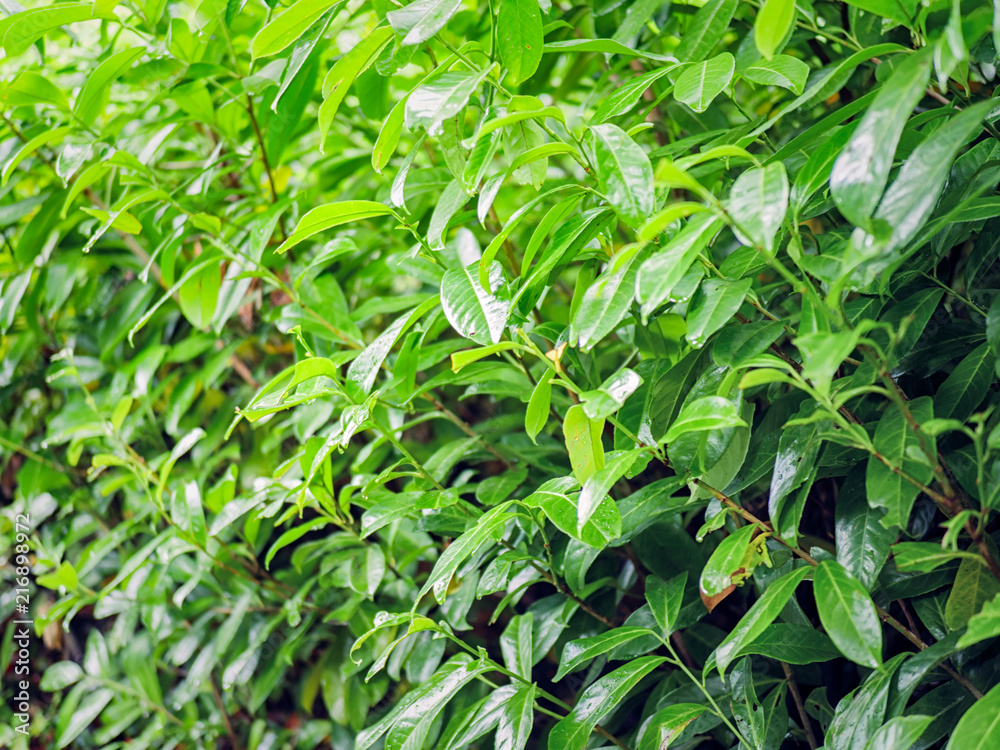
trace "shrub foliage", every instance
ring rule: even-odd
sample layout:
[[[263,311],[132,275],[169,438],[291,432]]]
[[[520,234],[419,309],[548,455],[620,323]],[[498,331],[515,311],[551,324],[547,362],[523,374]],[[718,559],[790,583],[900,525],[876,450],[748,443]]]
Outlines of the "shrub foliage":
[[[964,0],[707,0],[704,4],[649,0],[381,0],[45,2],[4,2],[0,223],[0,443],[3,540],[13,549],[15,514],[31,514],[32,700],[29,741],[5,697],[0,745],[18,748],[550,748],[819,748],[834,750],[1000,747],[1000,524],[1000,412],[997,407],[1000,138],[993,89],[1000,27],[993,3]],[[12,554],[2,569],[7,590],[16,585]],[[12,656],[13,621],[1,646],[5,666]]]

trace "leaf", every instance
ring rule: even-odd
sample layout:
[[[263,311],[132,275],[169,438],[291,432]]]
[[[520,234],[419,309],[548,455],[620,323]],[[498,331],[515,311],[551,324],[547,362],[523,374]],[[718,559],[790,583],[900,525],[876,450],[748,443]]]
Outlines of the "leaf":
[[[488,68],[478,74],[463,72],[446,73],[431,81],[426,81],[412,91],[406,100],[404,120],[407,128],[424,127],[431,136],[441,134],[443,122],[458,115],[466,105],[469,99],[490,72]]]
[[[117,21],[116,17],[110,9],[102,7],[96,3],[86,3],[66,2],[28,9],[11,15],[9,10],[5,7],[5,11],[8,15],[6,24],[0,27],[0,33],[3,37],[3,45],[8,58],[13,58],[25,52],[48,32],[65,25],[88,20],[106,20]]]
[[[771,623],[760,636],[743,646],[731,655],[730,663],[736,659],[747,655],[758,654],[768,658],[786,662],[791,664],[802,665],[839,659],[841,655],[831,640],[825,635],[811,626],[783,623]]]
[[[461,0],[417,0],[405,6],[390,11],[385,15],[393,30],[403,37],[401,44],[405,46],[419,45],[427,41],[443,28],[462,5]]]
[[[620,116],[633,108],[639,101],[645,91],[651,87],[653,83],[668,74],[674,68],[671,66],[665,66],[631,79],[624,83],[609,96],[601,102],[591,117],[590,122],[592,126],[605,122],[614,117]]]
[[[691,345],[697,348],[703,346],[711,336],[736,315],[751,287],[751,279],[735,282],[714,279],[703,282],[693,296],[689,304],[686,318],[687,326],[686,336]]]
[[[115,694],[110,688],[102,687],[88,691],[69,716],[69,720],[63,726],[61,721],[58,727],[54,746],[59,750],[69,745],[86,729],[92,724],[111,701]]]
[[[610,204],[624,221],[634,227],[639,226],[654,210],[653,174],[648,155],[621,128],[610,124],[592,125],[590,131],[593,135],[595,165],[602,188]]]
[[[687,223],[667,244],[664,248],[643,262],[640,267],[636,283],[636,296],[641,304],[642,315],[647,318],[662,304],[669,298],[673,290],[690,268],[697,257],[714,238],[722,224],[721,220],[708,213],[694,215]]]
[[[705,59],[721,40],[727,29],[738,6],[738,0],[708,0],[696,13],[689,24],[676,51],[677,58],[683,62],[697,62]]]
[[[546,372],[538,381],[530,396],[525,415],[525,430],[530,439],[537,445],[536,437],[544,428],[548,420],[551,402],[552,380]]]
[[[532,632],[533,618],[532,612],[521,615],[517,615],[511,618],[500,640],[500,646],[507,669],[525,679],[531,679],[531,669],[534,663],[532,658],[533,650]]]
[[[961,112],[929,136],[913,151],[900,170],[897,178],[886,192],[875,214],[875,220],[885,222],[892,230],[883,252],[888,252],[904,246],[914,238],[930,217],[950,171],[955,155],[978,131],[989,107],[988,102],[982,102]],[[834,176],[837,168],[835,163]]]
[[[810,567],[800,567],[771,582],[764,593],[741,619],[738,625],[727,635],[714,652],[716,663],[720,676],[724,676],[728,666],[741,656],[744,649],[752,644],[764,634],[784,608],[794,594],[800,582],[813,573]]]
[[[72,128],[68,126],[62,126],[42,133],[29,140],[14,153],[3,167],[3,171],[0,177],[0,186],[5,185],[21,161],[43,146],[60,139],[71,132]]]
[[[505,283],[502,267],[497,262],[492,264],[489,275],[490,291],[484,290],[480,284],[478,274],[479,266],[478,262],[460,268],[447,270],[441,282],[442,307],[449,322],[460,335],[481,344],[498,343],[504,332],[509,314],[510,302],[504,297]]]
[[[871,591],[889,555],[890,544],[896,540],[897,532],[881,523],[885,512],[870,507],[866,498],[863,478],[858,471],[851,471],[841,488],[835,510],[835,534],[837,559],[867,590]]]
[[[364,37],[347,53],[332,66],[324,79],[322,87],[323,101],[319,108],[318,119],[321,152],[322,152],[327,135],[340,107],[350,88],[359,75],[373,64],[382,50],[393,38],[393,30],[386,26],[380,26]]]
[[[665,582],[654,575],[647,575],[645,582],[645,596],[653,615],[665,636],[669,636],[677,629],[678,621],[689,572],[685,571]]]
[[[598,635],[569,641],[563,648],[558,670],[552,681],[557,682],[566,675],[577,670],[583,665],[588,665],[599,657],[620,646],[642,637],[650,636],[650,631],[644,627],[622,626]]]
[[[960,362],[940,387],[934,397],[933,413],[940,419],[956,419],[963,422],[971,416],[983,401],[994,379],[994,367],[996,358],[991,352],[988,344],[982,344]]]
[[[702,571],[699,583],[700,593],[710,612],[719,601],[752,574],[758,553],[766,554],[765,542],[766,535],[757,535],[758,528],[754,525],[746,525],[724,538],[712,554]]]
[[[533,726],[535,708],[534,704],[537,688],[532,685],[519,685],[516,693],[509,701],[505,702],[502,714],[497,725],[495,750],[524,750],[530,738]]]
[[[739,75],[744,79],[762,85],[779,86],[787,89],[798,95],[802,94],[809,74],[809,67],[802,61],[786,55],[777,55],[767,61],[759,61],[740,71]],[[776,4],[784,4],[794,13],[794,3],[789,0],[769,0],[765,8],[769,5]]]
[[[795,18],[796,10],[794,0],[767,0],[757,15],[754,25],[754,42],[759,52],[768,60],[772,60],[781,43],[791,30]]]
[[[737,407],[730,401],[718,396],[705,396],[685,405],[665,436],[664,441],[670,443],[682,435],[692,432],[711,430],[729,427],[747,426],[746,422],[740,417]]]
[[[61,690],[77,682],[84,677],[84,671],[76,662],[68,661],[59,661],[52,664],[46,668],[39,685],[40,689],[48,692]]]
[[[343,4],[341,0],[298,0],[260,29],[250,42],[250,51],[252,60],[277,54],[292,44],[307,32],[317,19],[332,7],[338,9]]]
[[[920,740],[924,732],[932,721],[932,717],[919,715],[898,716],[889,720],[875,733],[865,746],[865,750],[907,750]]]
[[[623,368],[610,377],[595,391],[589,391],[583,394],[581,399],[585,412],[590,419],[606,419],[620,409],[628,398],[643,384],[643,378],[631,368]]]
[[[909,26],[917,11],[917,0],[850,0],[849,4],[873,14],[894,21],[895,23]]]
[[[601,439],[604,424],[604,420],[592,420],[587,417],[581,405],[574,405],[567,410],[563,425],[563,430],[570,461],[576,478],[583,485],[597,471],[604,467],[604,452]]]
[[[866,485],[869,505],[873,508],[885,508],[886,514],[881,523],[888,528],[906,526],[915,499],[919,490],[873,455],[867,460]],[[875,449],[894,466],[925,485],[933,476],[933,470],[925,462],[912,458],[910,454],[911,449],[919,450],[919,441],[901,411],[894,406],[890,406],[879,421],[873,440]],[[929,398],[924,397],[910,402],[908,406],[918,424],[929,420],[932,416],[932,404]],[[925,438],[932,446],[934,440]]]
[[[984,602],[981,609],[969,619],[966,632],[962,635],[957,644],[959,649],[964,649],[979,642],[996,638],[1000,632],[1000,594]]]
[[[474,527],[452,542],[437,560],[431,573],[414,600],[416,605],[428,593],[433,590],[435,597],[439,603],[443,603],[448,593],[448,586],[459,565],[476,552],[485,543],[499,540],[507,523],[512,518],[508,511],[512,501],[507,501],[492,508],[479,519]]]
[[[823,560],[816,569],[814,581],[815,598],[820,621],[830,637],[844,656],[859,664],[875,669],[881,666],[882,637],[880,625],[873,602],[861,584],[840,564],[831,560]]]
[[[945,621],[949,629],[958,630],[967,625],[972,617],[980,612],[986,604],[1000,595],[1000,584],[980,559],[967,557],[961,562],[945,606]]]
[[[961,558],[984,564],[982,558],[975,554],[943,549],[940,544],[925,542],[902,542],[892,546],[894,562],[900,571],[925,573],[930,572],[945,564],[952,562]]]
[[[630,250],[626,249],[619,252],[598,279],[587,288],[572,319],[569,332],[569,341],[584,352],[588,352],[603,339],[617,329],[630,308],[637,273],[635,262],[639,246],[632,246]]]
[[[497,42],[501,59],[509,72],[512,84],[517,85],[529,79],[537,68],[541,59],[544,42],[543,27],[540,8],[537,0],[501,0],[496,23]]]
[[[605,496],[597,510],[581,528],[578,527],[577,500],[569,495],[578,488],[578,484],[573,478],[564,477],[547,481],[523,501],[526,505],[540,507],[548,518],[560,531],[594,549],[602,549],[621,534],[622,528],[621,516],[614,501],[609,497]]]
[[[1000,684],[989,690],[984,697],[972,705],[961,718],[953,731],[945,750],[988,750],[996,746],[1000,740]]]
[[[274,251],[278,254],[283,253],[318,233],[337,226],[374,217],[394,214],[392,209],[384,204],[363,200],[355,200],[328,204],[312,209],[301,218],[292,234]]]
[[[549,750],[584,750],[592,730],[608,712],[623,701],[629,692],[648,674],[666,660],[662,657],[648,656],[636,659],[601,678],[584,690],[570,713],[556,724],[549,733],[548,746]]]
[[[687,105],[696,112],[704,112],[719,94],[729,86],[735,72],[735,58],[729,53],[723,53],[710,59],[685,68],[675,83],[674,96],[677,101]]]
[[[708,710],[707,706],[689,703],[678,703],[661,709],[651,717],[642,733],[638,746],[638,750],[666,750],[674,739],[693,721]]]
[[[616,482],[629,471],[638,458],[638,450],[624,453],[613,458],[586,479],[579,496],[577,506],[577,529],[581,534],[584,527],[596,514],[601,513],[606,516],[616,517],[617,527],[612,538],[621,533],[620,518],[613,502],[609,504],[605,502],[609,492]],[[610,525],[615,522],[610,519],[601,525]],[[603,419],[599,423],[603,424]]]
[[[560,53],[565,51],[574,52],[591,52],[604,53],[609,55],[614,54],[636,57],[663,62],[676,62],[674,57],[636,49],[625,45],[611,39],[570,39],[561,41],[551,42],[544,45],[543,53]]]
[[[780,162],[763,167],[747,170],[738,177],[731,190],[727,206],[741,240],[769,253],[774,252],[774,239],[783,222],[788,208],[789,188],[784,167]]]
[[[930,74],[930,60],[926,54],[918,53],[906,58],[896,69],[879,91],[873,103],[869,106],[847,145],[835,161],[830,180],[831,193],[838,208],[847,219],[858,226],[866,226],[885,188],[897,144],[905,124],[913,109],[923,96]]]
[[[134,47],[120,52],[104,60],[88,78],[87,82],[74,102],[74,116],[81,122],[87,125],[93,124],[103,108],[104,97],[107,93],[112,82],[118,78],[131,67],[132,63],[146,51],[146,47]]]

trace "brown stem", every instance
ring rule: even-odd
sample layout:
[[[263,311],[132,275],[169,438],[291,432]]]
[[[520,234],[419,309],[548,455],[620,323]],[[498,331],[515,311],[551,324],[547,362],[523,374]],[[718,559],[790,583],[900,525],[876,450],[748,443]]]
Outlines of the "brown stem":
[[[246,108],[248,113],[261,154],[261,160],[268,178],[269,185],[273,204],[278,201],[278,197],[270,163],[268,158],[261,131],[256,117],[254,111],[252,96],[248,93],[246,96],[247,102]]]
[[[507,470],[513,470],[514,466],[490,444],[466,422],[453,412],[446,407],[442,402],[429,393],[424,393],[424,398],[431,402],[434,408],[438,411],[461,430],[469,437],[476,438],[486,451],[490,453],[497,460],[502,463]]]
[[[792,670],[788,663],[781,661],[780,663],[784,672],[789,688],[790,693],[796,706],[801,722],[806,733],[806,738],[811,750],[815,750],[818,746],[809,717],[806,710]]]

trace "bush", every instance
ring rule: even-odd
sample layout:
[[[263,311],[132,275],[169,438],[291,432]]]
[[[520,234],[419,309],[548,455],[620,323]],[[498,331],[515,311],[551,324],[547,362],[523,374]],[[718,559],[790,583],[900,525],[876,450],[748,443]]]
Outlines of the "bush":
[[[4,691],[0,745],[16,748],[550,748],[829,748],[1000,748],[1000,524],[1000,416],[996,377],[1000,339],[1000,147],[993,93],[1000,33],[988,2],[709,0],[701,6],[652,0],[339,2],[333,0],[33,3],[0,22],[4,51],[0,431],[5,636],[0,653],[14,680]]]

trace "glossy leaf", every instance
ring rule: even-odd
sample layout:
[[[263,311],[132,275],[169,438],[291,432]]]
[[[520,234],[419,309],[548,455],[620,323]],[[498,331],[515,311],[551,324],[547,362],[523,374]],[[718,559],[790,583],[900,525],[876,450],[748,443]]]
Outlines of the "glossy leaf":
[[[835,561],[823,560],[816,570],[814,584],[816,603],[820,619],[829,636],[845,656],[855,662],[874,669],[882,665],[882,637],[878,618],[872,601],[863,587],[845,568]]]

